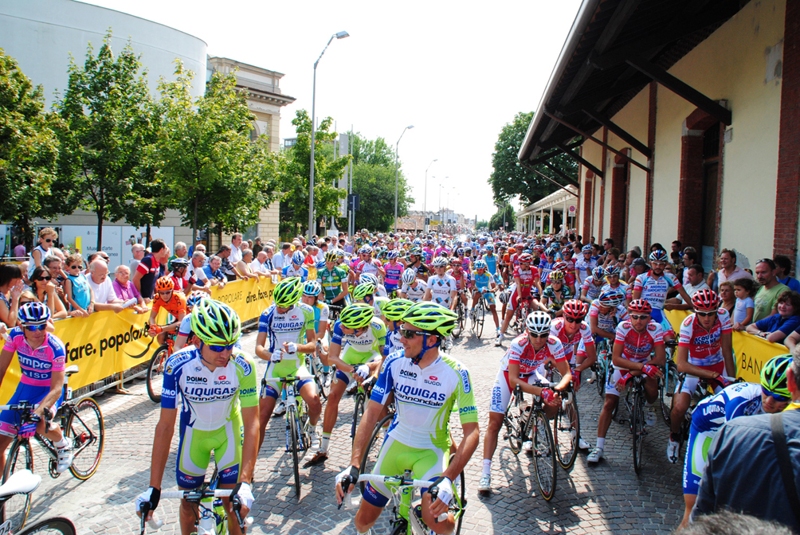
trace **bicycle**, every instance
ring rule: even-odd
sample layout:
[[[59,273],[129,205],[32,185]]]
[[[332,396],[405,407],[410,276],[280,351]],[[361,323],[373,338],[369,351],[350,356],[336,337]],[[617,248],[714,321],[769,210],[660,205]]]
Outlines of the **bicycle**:
[[[712,395],[709,391],[709,386],[708,381],[700,378],[694,391],[691,396],[689,405],[682,421],[679,436],[679,442],[678,455],[680,459],[685,444],[688,440],[691,426],[692,415],[698,403],[703,399]],[[683,387],[687,374],[680,372],[677,376],[676,390],[679,392]],[[674,404],[675,397],[673,394],[672,403]]]
[[[544,410],[544,402],[540,396],[536,396],[531,410],[530,419],[525,427],[523,436],[526,441],[531,441],[533,462],[536,481],[543,498],[547,501],[551,500],[555,494],[557,479],[557,471],[558,463],[556,459],[556,446],[551,428]],[[550,382],[540,382],[533,385],[543,388],[553,388],[558,383]]]
[[[87,397],[73,400],[72,390],[68,385],[69,377],[79,371],[78,365],[71,365],[65,371],[65,380],[62,389],[63,404],[58,408],[53,420],[61,426],[64,436],[71,444],[74,459],[69,471],[75,478],[84,481],[90,478],[96,472],[102,455],[104,443],[104,420],[99,406],[94,399]],[[3,478],[4,483],[14,473],[23,468],[33,471],[34,461],[30,438],[17,435],[8,450]],[[37,433],[33,436],[49,458],[48,471],[52,479],[60,476],[56,469],[58,462],[58,451],[51,440]],[[22,421],[33,421],[34,404],[26,402],[0,406],[0,410],[11,410],[21,412]]]
[[[161,392],[163,384],[163,374],[167,360],[173,353],[176,334],[172,332],[167,334],[165,342],[156,349],[149,363],[146,378],[146,385],[149,398],[155,403],[161,403]],[[144,329],[149,330],[149,325],[146,324]]]
[[[331,365],[329,373],[324,372],[322,363],[319,354],[321,350],[321,343],[317,341],[317,347],[315,353],[311,354],[306,354],[306,362],[307,368],[314,377],[314,381],[322,401],[326,401],[330,390],[332,379],[335,375],[335,367]]]
[[[596,376],[594,380],[598,394],[602,400],[605,398],[605,387],[607,379],[611,357],[611,352],[609,348],[609,343],[605,338],[598,346],[597,357],[596,361],[592,365],[592,369]]]
[[[457,315],[457,321],[452,333],[452,338],[459,338],[464,330],[466,318],[466,312],[464,302],[461,300],[462,294],[460,290],[456,298],[457,300],[455,311]]]
[[[672,398],[679,380],[679,374],[677,370],[677,366],[673,359],[673,350],[677,345],[677,341],[665,342],[666,350],[666,362],[662,369],[663,377],[659,379],[659,398],[662,417],[667,426],[671,427],[671,420]]]
[[[506,430],[505,439],[509,442],[509,447],[514,454],[518,455],[522,448],[524,437],[528,435],[527,425],[529,425],[532,406],[524,400],[524,396],[518,385],[512,392],[512,400],[507,409],[504,415],[503,424]]]
[[[492,292],[487,291],[482,294],[473,308],[471,315],[471,327],[472,331],[479,340],[482,335],[487,311],[486,296]]]
[[[646,404],[645,389],[646,376],[642,375],[637,375],[628,380],[633,384],[628,390],[625,397],[624,402],[630,414],[629,426],[633,440],[633,456],[635,473],[639,476],[641,469],[644,438],[647,434],[645,419]]]
[[[383,484],[391,491],[393,506],[393,517],[390,521],[392,535],[429,535],[430,529],[423,523],[421,515],[421,498],[414,499],[415,489],[430,488],[433,483],[427,480],[413,479],[411,471],[406,470],[403,475],[387,476],[364,473],[359,473],[359,481],[363,486],[367,483]],[[453,535],[459,535],[466,505],[464,478],[463,471],[453,484],[453,499],[449,507],[449,512],[453,514],[456,526]],[[437,497],[437,488],[429,490],[433,502]],[[343,488],[348,488],[353,485],[347,479],[341,483]],[[351,500],[352,494],[345,496],[343,504]],[[444,514],[439,518],[444,520]]]
[[[48,533],[66,535],[75,535],[76,531],[72,522],[66,518],[54,517],[40,521],[21,531],[27,517],[27,512],[24,519],[7,512],[7,508],[13,510],[18,497],[22,497],[23,502],[30,503],[30,495],[41,484],[41,476],[34,474],[28,470],[19,470],[0,487],[0,534],[26,535],[32,535],[36,533]]]
[[[286,421],[286,451],[292,454],[294,480],[296,497],[299,499],[301,492],[301,487],[299,469],[299,453],[309,451],[311,444],[310,434],[311,428],[306,403],[295,389],[296,383],[303,379],[298,377],[283,377],[285,378],[262,379],[262,390],[268,383],[281,384],[281,399],[285,403],[286,411],[284,416]]]
[[[559,392],[562,399],[556,416],[553,421],[553,436],[556,448],[556,460],[563,469],[568,471],[573,467],[576,460],[580,435],[580,421],[577,402],[572,382],[570,382],[565,389]]]
[[[370,376],[359,384],[355,393],[353,419],[352,421],[350,435],[351,433],[351,442],[354,441],[359,423],[365,410],[365,406],[370,397],[372,387],[376,381],[375,376]]]
[[[514,329],[517,335],[520,335],[526,332],[526,324],[525,322],[527,317],[530,313],[531,301],[531,297],[525,297],[518,300],[518,306],[514,312]]]

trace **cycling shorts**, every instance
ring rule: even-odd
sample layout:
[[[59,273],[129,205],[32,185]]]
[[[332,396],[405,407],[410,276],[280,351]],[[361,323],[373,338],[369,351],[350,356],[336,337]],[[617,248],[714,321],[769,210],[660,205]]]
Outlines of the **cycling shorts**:
[[[490,412],[494,413],[505,414],[510,402],[512,389],[507,370],[500,370],[497,375],[492,390],[490,406]],[[540,382],[549,382],[542,373],[545,370],[541,367],[532,373],[527,375],[520,375],[520,378],[526,380],[527,384],[532,384]]]
[[[683,478],[683,494],[697,495],[704,470],[708,461],[708,452],[717,430],[699,431],[693,423],[690,432],[684,461]]]
[[[607,374],[607,381],[605,387],[605,395],[611,395],[619,397],[622,394],[617,390],[616,385],[617,383],[627,371],[626,369],[622,371],[618,369],[614,368],[613,374]],[[654,381],[654,379],[648,377],[646,380],[647,382]]]
[[[403,474],[405,470],[411,470],[413,478],[434,481],[439,478],[447,467],[449,460],[449,448],[439,449],[432,447],[428,449],[415,448],[402,444],[389,434],[381,447],[378,459],[372,473],[379,475],[398,475]],[[363,494],[363,499],[372,505],[381,508],[385,507],[391,497],[391,493],[385,485],[368,483]],[[420,494],[426,492],[427,488],[420,489]]]
[[[695,392],[700,378],[687,374],[682,384],[679,382],[676,386],[675,393],[685,393],[691,395]],[[724,375],[725,371],[725,365],[724,361],[710,366],[701,366],[700,368],[718,373]],[[715,393],[718,393],[721,389],[717,386],[715,386]]]
[[[17,404],[24,401],[35,405],[41,402],[47,395],[50,391],[50,386],[33,386],[20,383],[12,396],[7,403],[8,405]],[[21,421],[22,412],[13,410],[0,411],[0,435],[11,437],[16,437]],[[51,409],[51,413],[54,415],[57,408],[61,406],[64,399],[60,397]]]
[[[515,292],[513,292],[511,298],[510,305],[512,310],[516,310],[518,307],[518,303],[519,295]],[[528,299],[529,303],[529,309],[532,309],[532,303],[531,299],[532,299],[530,294],[523,297],[523,299]]]
[[[180,438],[176,459],[176,476],[178,487],[190,489],[198,488],[203,484],[209,462],[213,451],[219,475],[220,483],[234,485],[238,482],[244,433],[241,414],[237,412],[233,419],[225,423],[223,427],[212,431],[199,430],[187,425],[181,425]]]
[[[495,305],[495,297],[494,293],[485,289],[484,290],[476,289],[476,291],[480,292],[486,306],[490,307]]]
[[[266,382],[267,379],[277,379],[283,377],[274,373],[275,368],[274,363],[269,362],[265,371],[264,378],[261,389],[260,397],[270,397],[277,400],[280,395],[278,383],[270,382]],[[303,364],[290,376],[303,378],[295,384],[295,391],[299,393],[302,388],[307,384],[313,384],[313,377]]]

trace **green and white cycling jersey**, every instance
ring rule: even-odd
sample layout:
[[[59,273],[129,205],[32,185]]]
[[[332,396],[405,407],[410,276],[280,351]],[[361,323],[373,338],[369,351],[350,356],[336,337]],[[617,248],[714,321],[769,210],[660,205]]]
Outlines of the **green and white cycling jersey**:
[[[331,345],[336,344],[342,347],[340,358],[347,364],[353,365],[366,363],[376,356],[382,356],[387,334],[386,326],[380,318],[373,317],[365,331],[358,335],[344,333],[340,320],[335,322],[331,339]]]
[[[268,343],[266,348],[272,353],[278,348],[283,348],[284,342],[289,343],[302,344],[306,342],[306,330],[315,331],[315,314],[311,306],[299,302],[284,313],[279,313],[274,303],[260,315],[258,332],[267,334]],[[273,372],[276,377],[287,377],[293,375],[304,363],[305,355],[298,353],[289,353],[283,352],[281,363],[275,363]]]
[[[449,421],[452,409],[457,403],[461,424],[478,423],[478,417],[473,388],[469,372],[459,361],[441,353],[435,362],[423,369],[407,358],[403,349],[390,354],[384,363],[378,380],[372,390],[371,399],[384,405],[393,391],[395,399],[396,414],[386,435],[408,447],[425,449],[434,448],[445,450],[450,447]]]
[[[318,270],[317,278],[320,282],[324,291],[324,300],[330,303],[342,290],[342,283],[348,281],[348,274],[346,270],[336,265],[332,271],[326,268]],[[339,305],[344,305],[343,301],[336,304]]]

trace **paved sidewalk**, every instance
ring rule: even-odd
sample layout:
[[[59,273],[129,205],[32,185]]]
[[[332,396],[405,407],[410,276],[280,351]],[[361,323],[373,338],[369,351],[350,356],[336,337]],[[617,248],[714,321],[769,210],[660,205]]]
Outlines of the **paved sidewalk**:
[[[481,468],[482,442],[466,470],[468,505],[462,532],[471,534],[570,533],[670,533],[682,518],[681,466],[667,463],[665,453],[667,428],[660,420],[646,438],[642,475],[637,478],[633,470],[630,433],[625,426],[613,423],[606,444],[606,460],[589,468],[582,453],[569,474],[559,469],[556,495],[550,503],[539,497],[529,471],[530,458],[522,454],[514,456],[504,443],[502,431],[493,466],[493,494],[487,498],[478,497],[476,490]],[[53,481],[47,474],[43,455],[37,454],[36,472],[43,476],[43,483],[35,494],[31,520],[58,515],[73,518],[81,534],[138,534],[138,520],[134,514],[133,499],[148,486],[152,441],[159,410],[147,397],[143,381],[138,381],[129,387],[136,395],[126,396],[109,393],[98,399],[105,415],[106,439],[104,455],[96,475],[82,484],[67,473]],[[331,442],[331,458],[322,466],[301,469],[303,484],[301,500],[294,498],[291,457],[284,452],[285,437],[283,419],[272,419],[256,467],[254,523],[250,533],[269,534],[356,534],[351,521],[355,511],[336,508],[333,495],[333,477],[347,465],[349,457],[352,398],[344,397],[340,406],[340,417]],[[504,350],[493,346],[489,321],[482,342],[470,337],[457,341],[452,353],[470,368],[476,388],[482,431],[486,425],[490,391]],[[584,438],[593,443],[601,400],[593,385],[586,385],[578,396]],[[167,522],[157,533],[177,533],[177,502],[162,501],[158,515]],[[174,453],[177,443],[176,437],[164,480],[164,488],[174,488]],[[244,337],[244,348],[254,348],[255,332]]]

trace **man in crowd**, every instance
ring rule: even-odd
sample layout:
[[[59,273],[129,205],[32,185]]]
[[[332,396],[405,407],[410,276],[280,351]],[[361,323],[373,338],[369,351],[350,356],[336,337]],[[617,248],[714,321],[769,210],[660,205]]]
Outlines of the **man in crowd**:
[[[94,306],[94,311],[110,310],[115,312],[119,312],[125,308],[121,299],[117,298],[112,282],[108,277],[108,266],[106,262],[100,258],[95,258],[89,265],[90,274],[88,278],[89,286],[91,287],[95,297]],[[131,302],[129,306],[134,305]]]
[[[755,269],[756,279],[761,286],[758,291],[754,299],[755,303],[755,307],[753,319],[754,323],[771,315],[776,313],[776,308],[778,297],[785,291],[790,289],[778,281],[776,275],[777,267],[774,261],[768,258],[760,259],[756,264]]]
[[[698,291],[709,288],[705,280],[704,268],[699,264],[692,264],[687,270],[688,274],[687,279],[689,283],[683,286],[690,298]],[[690,303],[686,304],[682,296],[666,299],[664,310],[691,310],[694,306]]]
[[[289,242],[284,242],[281,246],[281,250],[279,254],[275,254],[272,260],[275,269],[280,270],[287,266],[291,265],[292,251],[292,246]]]
[[[776,277],[780,283],[785,285],[790,289],[796,292],[800,293],[800,281],[790,276],[792,267],[791,259],[787,256],[783,255],[776,255],[774,261],[777,267]]]
[[[156,279],[165,273],[165,264],[169,257],[170,252],[163,239],[156,239],[151,242],[150,247],[152,252],[145,254],[139,263],[134,274],[133,283],[147,303],[152,300]]]
[[[144,245],[138,243],[132,244],[131,250],[133,258],[129,265],[131,272],[135,273],[140,262],[144,258],[146,251]]]
[[[208,277],[204,269],[206,262],[206,255],[200,251],[195,251],[192,255],[189,267],[188,266],[187,272],[189,276],[189,280],[193,285],[192,290],[197,290],[209,292],[212,282]]]
[[[736,265],[737,257],[735,251],[727,249],[723,249],[720,254],[718,263],[719,267],[717,274],[717,285],[727,281],[732,282],[737,279],[744,278],[753,278],[749,272]],[[714,273],[709,273],[708,282],[710,287],[713,283]]]

